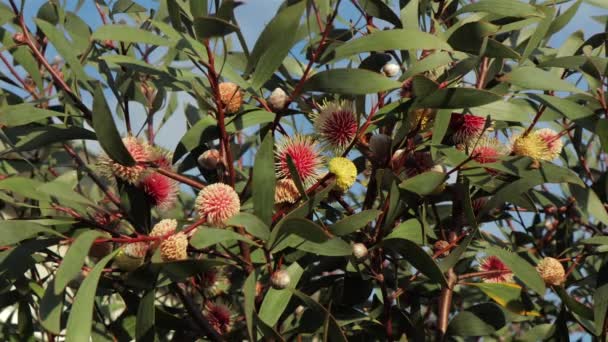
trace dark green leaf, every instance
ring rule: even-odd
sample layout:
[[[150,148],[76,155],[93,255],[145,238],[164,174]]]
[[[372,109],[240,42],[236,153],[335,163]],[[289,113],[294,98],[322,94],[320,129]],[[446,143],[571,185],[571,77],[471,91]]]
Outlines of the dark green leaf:
[[[384,239],[384,245],[388,248],[398,253],[414,267],[420,272],[428,277],[433,281],[442,285],[443,286],[447,286],[447,282],[441,270],[435,262],[422,248],[412,241],[398,238]]]
[[[55,278],[47,286],[43,296],[40,301],[40,306],[39,310],[40,316],[40,322],[45,329],[55,334],[59,334],[61,331],[61,317],[64,300],[64,294],[63,290],[60,294],[55,294]]]
[[[194,19],[194,29],[196,33],[196,37],[200,40],[227,35],[238,30],[238,27],[228,21],[224,19],[213,16],[205,16],[203,17],[198,17]]]
[[[530,265],[530,263],[516,254],[498,247],[490,246],[484,250],[485,254],[496,256],[509,267],[512,271],[524,284],[537,293],[542,296],[546,291],[544,282],[536,270],[534,266]]]
[[[135,165],[135,162],[131,155],[122,142],[122,141],[115,125],[113,117],[105,98],[101,85],[95,87],[93,102],[93,117],[92,124],[98,137],[99,142],[101,146],[111,159],[125,166],[131,166]]]
[[[267,225],[263,222],[256,216],[249,213],[240,213],[226,221],[226,226],[241,226],[245,228],[245,230],[254,236],[259,238],[265,241],[269,238],[270,234],[270,230]]]
[[[346,235],[351,233],[365,226],[370,222],[375,219],[382,213],[378,210],[366,210],[353,215],[348,216],[329,227],[329,230],[334,234],[338,236]]]
[[[482,12],[494,14],[504,17],[518,17],[541,16],[543,15],[532,5],[516,0],[480,0],[480,1],[466,5],[459,9],[454,15],[458,15],[462,13],[473,12]]]
[[[199,227],[193,236],[190,240],[190,244],[194,247],[200,249],[204,248],[220,243],[227,241],[234,241],[236,240],[245,242],[252,245],[256,245],[256,243],[242,235],[227,229],[212,228],[202,226],[204,227]]]
[[[303,87],[303,91],[323,91],[344,94],[362,95],[400,88],[401,84],[378,73],[362,69],[334,69],[320,72],[314,75],[305,82]]]
[[[0,110],[0,124],[7,126],[18,126],[52,117],[62,117],[67,115],[64,113],[48,110],[35,107],[30,104],[20,104],[20,105],[1,107]]]
[[[398,224],[385,239],[403,239],[411,241],[417,244],[423,244],[425,240],[423,228],[419,220],[415,218],[412,218]]]
[[[267,291],[259,311],[259,318],[269,326],[274,326],[278,321],[281,315],[287,306],[292,296],[291,290],[287,289],[279,290],[272,288]],[[298,263],[294,261],[286,270],[290,277],[290,288],[295,288],[304,271]]]
[[[254,212],[267,226],[271,223],[274,204],[276,177],[274,170],[274,141],[272,132],[268,132],[261,145],[256,155],[253,168],[252,185]]]
[[[477,107],[498,101],[502,99],[502,97],[489,91],[470,88],[446,88],[444,89],[440,89],[425,97],[416,103],[416,107],[421,108],[455,109]]]
[[[93,324],[93,315],[97,286],[100,278],[105,267],[121,249],[118,249],[100,260],[90,272],[83,282],[75,296],[71,311],[68,319],[66,331],[66,340],[73,341],[89,341]]]
[[[466,337],[477,336],[485,336],[490,335],[505,326],[506,320],[504,313],[496,304],[490,303],[485,303],[483,304],[479,304],[457,314],[450,322],[448,328],[448,334]]]
[[[324,340],[335,341],[341,341],[345,342],[348,341],[335,317],[331,313],[331,312],[322,305],[310,297],[303,293],[295,289],[290,289],[293,293],[296,296],[310,308],[315,311],[319,314],[327,317],[328,322],[328,326],[326,330],[326,336],[330,339],[324,338]]]
[[[256,282],[258,273],[255,271],[248,276],[243,285],[244,303],[244,313],[249,337],[253,342],[253,320],[255,309],[256,286]]]
[[[505,75],[502,80],[510,83],[525,90],[529,89],[532,90],[546,90],[565,91],[579,93],[583,91],[572,84],[562,79],[556,75],[535,67],[526,66],[520,67]]]
[[[90,248],[96,238],[97,238],[103,235],[99,232],[94,230],[88,230],[79,235],[71,245],[64,257],[56,273],[54,283],[55,286],[54,291],[57,296],[63,291],[70,281],[80,274],[82,266],[84,265],[85,259],[88,254]]]
[[[116,24],[112,25],[102,25],[93,33],[92,38],[96,40],[116,40],[129,43],[138,43],[162,46],[168,46],[172,45],[170,41],[160,36],[148,31],[127,25],[119,25]]]
[[[60,237],[64,237],[62,235],[52,229],[33,222],[21,220],[5,220],[0,222],[0,246],[10,246],[26,239],[33,238],[39,234],[59,236]]]
[[[139,304],[137,312],[136,329],[136,341],[155,341],[155,289],[149,289],[145,294]]]
[[[407,179],[398,186],[403,190],[413,192],[419,195],[427,195],[432,193],[442,184],[446,181],[447,177],[446,173],[431,171],[430,172],[426,172]]]

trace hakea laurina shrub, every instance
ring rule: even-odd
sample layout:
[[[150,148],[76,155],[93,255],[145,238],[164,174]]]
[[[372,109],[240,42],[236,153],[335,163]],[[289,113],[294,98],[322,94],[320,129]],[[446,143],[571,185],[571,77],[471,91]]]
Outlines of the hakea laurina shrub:
[[[90,341],[472,341],[606,340],[607,333],[608,259],[607,166],[608,119],[604,19],[596,6],[606,8],[604,1],[443,0],[439,1],[355,0],[78,1],[25,2],[9,0],[0,3],[2,33],[0,99],[0,272],[1,340]]]

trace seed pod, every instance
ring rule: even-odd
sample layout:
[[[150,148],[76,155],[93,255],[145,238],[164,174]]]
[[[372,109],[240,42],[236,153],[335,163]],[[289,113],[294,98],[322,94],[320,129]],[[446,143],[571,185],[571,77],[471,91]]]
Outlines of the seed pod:
[[[288,272],[284,270],[279,270],[275,272],[274,272],[271,277],[271,284],[274,289],[284,289],[288,287],[291,281],[290,276]]]
[[[282,89],[278,87],[274,89],[269,98],[268,101],[272,109],[275,110],[279,111],[284,109],[287,103],[289,98],[283,89]]]
[[[235,114],[240,108],[243,102],[243,95],[239,88],[235,83],[228,82],[224,82],[219,84],[219,95],[221,101],[225,107],[226,114]]]
[[[371,152],[373,153],[377,163],[384,164],[387,160],[389,156],[391,145],[391,139],[388,135],[382,134],[375,134],[370,138],[369,143],[369,147]]]
[[[382,71],[383,74],[388,77],[392,77],[396,76],[399,72],[400,71],[400,67],[397,64],[393,63],[388,63],[383,66]]]
[[[352,247],[352,254],[355,258],[357,261],[361,261],[365,259],[368,255],[368,250],[366,246],[364,244],[360,243],[354,243]]]
[[[199,165],[203,168],[207,170],[213,170],[217,168],[218,164],[222,163],[221,162],[220,152],[216,149],[209,149],[201,154],[198,158],[197,161]]]

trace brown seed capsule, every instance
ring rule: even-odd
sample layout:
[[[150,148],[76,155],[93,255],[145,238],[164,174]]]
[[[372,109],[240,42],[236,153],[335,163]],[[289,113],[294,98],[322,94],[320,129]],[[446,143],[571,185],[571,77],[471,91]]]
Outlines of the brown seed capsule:
[[[376,162],[382,165],[386,162],[389,157],[391,146],[391,139],[388,135],[382,134],[375,134],[370,138],[369,142],[369,146],[370,150],[373,154]]]
[[[279,270],[275,272],[274,272],[271,277],[271,284],[274,289],[284,289],[288,287],[291,281],[289,273],[285,270]]]
[[[357,261],[361,261],[365,259],[368,255],[368,250],[366,246],[364,244],[360,243],[354,243],[352,247],[352,254],[355,258]]]
[[[544,281],[548,285],[561,285],[565,280],[565,271],[563,266],[560,261],[554,258],[548,257],[544,257],[538,264],[536,268],[539,274]]]
[[[449,246],[449,242],[448,242],[444,240],[439,240],[434,243],[433,248],[434,253],[437,253],[445,249]],[[449,250],[447,250],[438,256],[443,257],[444,257],[448,255],[449,254]]]
[[[212,170],[217,168],[218,164],[220,164],[221,160],[220,153],[217,149],[210,149],[201,154],[197,160],[199,165],[203,168],[208,170]]]
[[[219,93],[221,101],[225,107],[226,114],[235,114],[240,108],[243,102],[243,95],[239,88],[235,83],[228,82],[224,82],[219,84]]]

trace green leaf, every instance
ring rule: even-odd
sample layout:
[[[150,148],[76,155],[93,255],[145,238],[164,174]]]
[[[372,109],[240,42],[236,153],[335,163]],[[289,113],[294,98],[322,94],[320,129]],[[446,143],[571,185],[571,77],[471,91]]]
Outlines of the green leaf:
[[[213,16],[205,16],[201,17],[198,17],[194,19],[193,23],[196,36],[199,40],[207,39],[213,37],[219,37],[227,35],[234,32],[238,30],[238,27],[228,21],[224,19]]]
[[[559,112],[566,117],[571,120],[577,120],[594,115],[594,111],[586,107],[580,105],[568,99],[558,97],[544,94],[529,94],[528,96],[532,99],[538,100],[539,101],[548,107],[553,109]]]
[[[265,241],[270,237],[270,230],[267,225],[256,216],[252,214],[243,212],[234,216],[224,223],[228,226],[241,226],[245,228],[245,230],[254,236],[259,238]]]
[[[129,43],[138,43],[162,46],[169,46],[173,44],[170,41],[162,37],[151,32],[127,25],[102,25],[93,33],[92,38],[96,40],[116,40]]]
[[[253,321],[255,309],[256,286],[256,282],[258,274],[255,270],[249,274],[243,285],[244,303],[244,313],[249,337],[252,341],[256,340],[253,337]]]
[[[384,239],[383,243],[388,248],[398,253],[414,267],[420,272],[428,277],[433,281],[442,285],[443,286],[447,286],[447,282],[443,274],[443,273],[433,259],[419,246],[415,243],[411,241],[399,238],[393,238],[389,239]]]
[[[0,124],[11,127],[12,126],[18,126],[52,117],[63,117],[67,115],[64,113],[48,110],[35,107],[30,104],[20,104],[18,105],[2,107],[0,109]]]
[[[77,292],[71,309],[67,324],[66,333],[66,340],[78,342],[84,342],[89,341],[93,324],[93,319],[94,305],[97,287],[99,280],[105,267],[121,249],[117,249],[112,253],[108,255],[98,262],[95,266],[89,273],[82,283]]]
[[[348,341],[338,322],[331,312],[322,305],[310,297],[303,293],[295,289],[290,289],[293,293],[296,296],[310,308],[319,314],[327,317],[327,321],[328,325],[326,331],[324,341],[341,341],[346,342]]]
[[[540,11],[544,13],[545,18],[537,25],[535,31],[530,37],[527,44],[525,49],[521,56],[520,61],[524,61],[531,55],[534,50],[538,48],[541,42],[545,37],[554,19],[554,15],[556,10],[554,6],[548,7],[540,7]]]
[[[521,99],[511,99],[507,101],[500,100],[500,101],[490,103],[479,107],[471,108],[471,113],[480,116],[486,117],[489,115],[494,120],[521,122],[531,119],[529,118],[536,113],[536,108],[528,101]]]
[[[64,59],[76,78],[84,85],[89,86],[85,82],[88,78],[83,67],[74,51],[71,43],[65,38],[65,34],[57,29],[54,25],[39,19],[35,20],[37,26],[41,29],[53,45],[57,51]]]
[[[570,191],[576,200],[576,204],[580,207],[583,212],[589,216],[593,217],[600,222],[605,223],[603,224],[608,225],[608,214],[602,202],[595,192],[592,189],[578,185],[570,184],[569,187]]]
[[[596,126],[596,128],[595,133],[599,136],[602,148],[605,153],[608,153],[608,119],[598,119]]]
[[[329,57],[333,60],[341,59],[359,53],[373,51],[400,50],[416,50],[420,49],[433,50],[441,50],[452,51],[451,47],[443,40],[434,35],[413,29],[397,29],[395,30],[377,31],[370,34],[343,44],[338,47],[333,51],[327,53],[327,57],[323,57],[324,60]]]
[[[281,250],[290,247],[316,254],[328,256],[343,256],[350,255],[352,251],[350,245],[338,238],[331,238],[321,227],[309,220],[297,217],[283,219],[273,230],[268,245],[272,246],[272,253],[276,253]]]
[[[471,88],[444,88],[436,91],[416,102],[415,106],[418,108],[430,108],[451,109],[455,109],[476,107],[502,100],[502,97],[489,91]]]
[[[337,93],[342,94],[363,95],[396,89],[400,87],[401,83],[390,79],[378,73],[362,69],[330,69],[332,70],[323,71],[314,75],[305,82],[303,87],[303,91],[320,91]]]
[[[59,334],[61,331],[61,315],[63,310],[64,295],[63,291],[57,295],[54,290],[56,281],[54,278],[47,286],[43,296],[40,301],[40,306],[39,310],[40,316],[40,322],[45,329],[55,334]]]
[[[370,209],[371,210],[366,210],[350,216],[348,216],[329,227],[330,232],[338,236],[341,236],[349,234],[365,226],[370,222],[378,217],[382,213],[378,210]]]
[[[95,133],[89,130],[75,126],[70,126],[66,128],[56,125],[47,125],[45,126],[23,126],[18,128],[22,129],[23,136],[21,135],[13,150],[7,150],[3,152],[20,151],[28,151],[48,146],[55,143],[64,142],[71,140],[94,140],[98,138]]]
[[[519,315],[530,316],[540,316],[540,312],[532,310],[534,308],[522,302],[522,287],[516,284],[510,283],[466,283],[466,285],[477,287],[497,303],[510,311]]]
[[[71,245],[64,257],[59,267],[55,276],[54,285],[54,291],[57,296],[63,291],[70,281],[80,274],[82,266],[84,265],[85,259],[88,254],[90,248],[96,238],[97,238],[103,235],[99,232],[94,230],[88,230],[79,235]]]
[[[264,138],[260,147],[256,155],[253,170],[252,186],[254,211],[256,215],[267,225],[271,224],[274,205],[274,201],[276,180],[276,176],[274,170],[274,151],[273,153],[274,141],[273,134],[269,131]]]
[[[532,5],[516,0],[480,0],[480,1],[466,5],[459,9],[454,15],[455,16],[463,13],[472,12],[483,12],[493,14],[504,17],[519,17],[542,16],[542,14]]]
[[[417,244],[423,244],[425,239],[424,238],[424,231],[419,219],[413,218],[400,223],[395,227],[393,229],[389,235],[384,238],[387,239],[403,239],[411,241]]]
[[[510,268],[513,273],[528,287],[540,295],[544,295],[546,289],[544,282],[534,267],[524,259],[516,254],[500,248],[492,246],[490,246],[483,250],[487,255],[492,255],[497,257]]]
[[[427,195],[433,193],[439,186],[445,182],[447,178],[446,174],[441,172],[429,171],[415,176],[407,179],[400,183],[399,187],[403,190],[409,191],[415,193],[419,195]]]
[[[525,90],[544,90],[565,91],[577,93],[581,93],[583,91],[572,84],[562,79],[558,76],[538,68],[527,66],[517,68],[503,77],[502,80],[510,83]]]
[[[361,7],[366,13],[368,15],[379,18],[388,22],[400,28],[401,22],[399,18],[387,4],[381,0],[360,0],[359,3]]]
[[[440,261],[439,266],[441,270],[445,272],[456,265],[460,258],[467,250],[475,234],[471,232],[456,248],[451,250],[449,254]]]
[[[252,89],[259,89],[272,75],[281,65],[295,42],[299,25],[300,19],[304,11],[306,3],[304,0],[280,10],[269,23],[262,32],[251,53],[247,70],[251,70],[255,65],[255,70],[252,77]]]
[[[21,220],[5,220],[0,222],[0,246],[8,246],[13,245],[26,239],[32,238],[40,234],[56,236],[64,238],[63,235],[45,226],[33,222]]]
[[[503,311],[496,304],[490,303],[482,303],[484,304],[479,304],[457,314],[450,322],[448,328],[448,334],[465,337],[480,336],[487,336],[492,334],[506,325],[506,319]]]
[[[267,292],[261,305],[259,312],[259,318],[269,326],[274,326],[278,321],[281,315],[286,308],[292,296],[291,290],[287,289],[277,290],[279,289],[270,288]],[[298,263],[294,261],[286,270],[290,277],[290,287],[295,288],[304,271]]]
[[[236,240],[245,242],[251,245],[257,245],[256,243],[247,238],[242,235],[227,229],[212,228],[203,226],[198,228],[193,236],[190,240],[190,244],[194,247],[198,249],[206,248],[215,244],[221,243],[227,241],[232,241]]]
[[[137,312],[136,329],[136,341],[155,341],[155,290],[156,289],[152,288],[145,293],[139,304]]]
[[[135,166],[135,161],[122,142],[121,138],[115,125],[113,117],[105,98],[101,85],[96,85],[93,97],[93,117],[92,124],[98,137],[99,142],[101,146],[111,159],[125,166]]]

